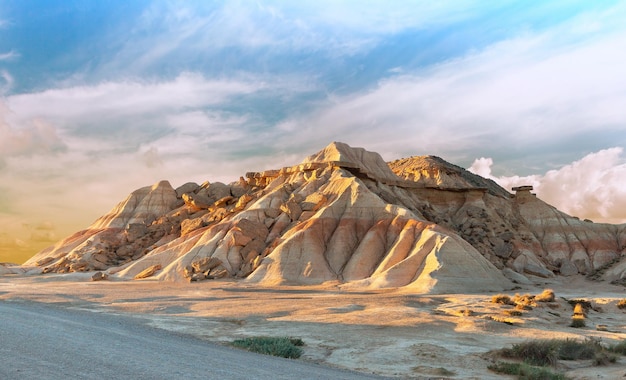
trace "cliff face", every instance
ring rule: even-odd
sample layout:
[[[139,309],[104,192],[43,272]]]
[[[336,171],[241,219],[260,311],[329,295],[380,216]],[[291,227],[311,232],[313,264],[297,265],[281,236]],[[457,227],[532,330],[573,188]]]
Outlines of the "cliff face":
[[[222,277],[239,277],[256,284],[315,284],[333,282],[347,286],[378,288],[401,287],[417,292],[442,292],[499,290],[513,286],[509,278],[522,283],[530,275],[546,277],[596,273],[610,281],[626,277],[626,265],[621,264],[626,243],[625,227],[579,221],[558,211],[524,190],[514,196],[494,183],[435,157],[415,157],[386,164],[378,154],[339,143],[333,143],[296,166],[258,173],[248,173],[237,182],[227,185],[219,183],[186,184],[174,190],[166,181],[138,190],[87,229],[71,236],[34,256],[24,266],[35,266],[46,272],[106,270],[110,276],[129,279],[150,276],[163,280],[203,280]]]

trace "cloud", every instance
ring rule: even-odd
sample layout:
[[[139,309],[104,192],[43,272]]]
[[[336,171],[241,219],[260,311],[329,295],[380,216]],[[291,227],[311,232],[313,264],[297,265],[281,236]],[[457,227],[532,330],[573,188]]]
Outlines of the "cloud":
[[[300,1],[296,2],[262,1],[253,3],[242,1],[217,2],[153,2],[134,20],[130,29],[127,24],[108,33],[103,44],[113,48],[109,55],[94,71],[99,74],[114,75],[120,72],[144,75],[148,72],[170,71],[175,67],[192,67],[200,71],[202,66],[211,68],[221,73],[233,70],[272,70],[279,67],[298,71],[299,67],[292,67],[297,62],[306,66],[307,61],[328,58],[349,57],[369,52],[384,42],[385,37],[412,30],[445,25],[466,20],[477,13],[479,8],[476,1],[456,2],[452,8],[446,2],[402,1],[389,6],[388,2],[380,1],[361,2],[355,1]]]
[[[25,125],[16,128],[9,124],[6,120],[10,113],[0,100],[0,160],[10,156],[37,154],[48,154],[63,151],[66,147],[58,135],[57,130],[54,126],[42,119],[36,119],[28,120]],[[7,164],[5,163],[0,163],[0,171]]]
[[[493,44],[462,57],[381,80],[371,88],[346,95],[332,97],[316,110],[299,118],[282,122],[277,128],[288,135],[282,142],[293,141],[304,144],[308,141],[325,141],[340,139],[381,151],[395,152],[399,155],[418,152],[453,155],[484,154],[522,158],[531,150],[558,151],[570,155],[580,152],[580,146],[594,141],[594,148],[626,143],[626,108],[620,105],[626,104],[626,76],[622,75],[626,62],[626,27],[612,27],[616,20],[626,18],[626,7],[622,6],[606,16],[607,23],[585,31],[578,23],[583,17],[573,19],[553,29],[537,33],[529,33]]]
[[[225,79],[208,79],[198,73],[182,73],[172,80],[106,82],[92,86],[73,86],[34,93],[15,95],[6,98],[7,107],[0,114],[4,121],[0,126],[0,150],[4,156],[34,152],[51,152],[64,149],[98,158],[109,157],[113,155],[147,153],[142,159],[143,164],[152,165],[172,154],[196,154],[218,144],[235,141],[250,134],[249,129],[258,127],[258,119],[263,117],[263,110],[245,106],[256,99],[279,98],[309,91],[309,85],[300,81],[292,81],[288,78],[265,78],[242,75],[237,78]],[[255,119],[247,115],[252,112],[257,112]]]
[[[44,242],[53,243],[59,240],[59,239],[55,232],[53,231],[36,230],[32,232],[30,236],[30,240],[34,242]]]
[[[13,237],[3,232],[0,235],[0,250],[4,249],[7,250],[25,250],[29,248],[28,243],[21,239]]]
[[[2,95],[8,93],[11,89],[13,87],[14,81],[13,77],[10,75],[8,71],[4,70],[0,70],[0,95]]]
[[[146,167],[151,168],[162,166],[163,162],[159,154],[158,149],[154,147],[150,147],[149,149],[145,151],[140,154],[140,160]]]
[[[13,50],[10,51],[6,53],[0,53],[0,61],[9,61],[14,59],[19,58],[20,55]]]
[[[491,169],[494,161],[490,158],[482,158],[476,159],[469,169],[476,174],[492,179],[510,191],[512,186],[532,185],[538,197],[568,214],[598,221],[603,221],[613,223],[626,223],[626,189],[623,182],[626,177],[626,158],[621,147],[615,147],[589,154],[581,159],[566,165],[556,170],[551,170],[545,173],[528,176],[492,176]]]
[[[200,74],[184,72],[172,80],[146,81],[112,81],[90,86],[76,86],[20,95],[9,96],[6,103],[15,113],[27,118],[41,115],[48,118],[74,121],[76,118],[90,116],[97,117],[106,116],[112,113],[116,116],[146,115],[157,110],[161,113],[165,111],[204,107],[219,104],[234,96],[248,94],[264,89],[269,85],[255,79],[207,79]]]
[[[340,2],[329,0],[327,1],[304,1],[289,3],[281,3],[282,13],[289,15],[297,14],[317,29],[343,30],[364,35],[375,35],[396,34],[408,29],[425,28],[435,25],[448,24],[466,19],[476,12],[479,3],[475,1],[457,1],[452,8],[445,2],[404,1],[395,3],[391,7],[387,1],[370,1],[366,2],[353,0]],[[278,8],[269,6],[270,10]]]

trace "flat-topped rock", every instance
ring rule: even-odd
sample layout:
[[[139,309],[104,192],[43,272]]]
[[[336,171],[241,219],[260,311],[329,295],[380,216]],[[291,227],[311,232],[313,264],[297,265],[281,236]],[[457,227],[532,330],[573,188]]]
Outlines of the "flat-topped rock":
[[[319,152],[308,157],[303,162],[303,164],[312,163],[332,163],[341,167],[356,169],[361,173],[371,178],[384,182],[390,182],[395,183],[401,180],[392,171],[387,164],[378,153],[368,151],[363,148],[354,148],[344,143],[338,142],[333,142]]]

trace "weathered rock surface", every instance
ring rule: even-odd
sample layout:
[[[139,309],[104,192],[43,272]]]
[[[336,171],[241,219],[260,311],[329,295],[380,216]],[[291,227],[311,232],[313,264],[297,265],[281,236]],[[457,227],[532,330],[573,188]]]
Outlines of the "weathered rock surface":
[[[160,280],[197,281],[226,277],[238,277],[260,285],[337,283],[341,286],[379,288],[400,287],[412,292],[498,291],[519,284],[531,283],[533,279],[585,274],[601,280],[622,281],[626,276],[624,253],[626,246],[626,225],[611,225],[582,221],[561,212],[534,196],[529,187],[516,188],[513,195],[493,182],[470,173],[437,157],[423,156],[397,160],[388,164],[377,154],[341,143],[333,143],[296,166],[247,174],[234,183],[187,183],[174,190],[166,181],[138,190],[87,229],[79,232],[34,256],[24,265],[39,267],[42,272],[106,271],[111,278],[134,279],[148,275]]]

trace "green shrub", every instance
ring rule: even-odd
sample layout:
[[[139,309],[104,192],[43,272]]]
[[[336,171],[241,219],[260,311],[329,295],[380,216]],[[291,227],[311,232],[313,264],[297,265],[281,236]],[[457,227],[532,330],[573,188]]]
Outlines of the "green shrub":
[[[512,358],[522,360],[527,364],[541,366],[555,366],[558,360],[578,360],[595,359],[598,354],[606,353],[606,349],[602,345],[598,339],[587,339],[583,341],[579,341],[574,339],[554,339],[550,340],[534,340],[512,345],[511,349],[504,349],[500,351],[503,357]],[[624,343],[622,348],[626,350],[626,343]],[[612,349],[610,350],[614,352],[619,352]]]
[[[593,360],[594,358],[593,362],[595,366],[600,366],[607,365],[611,363],[615,363],[617,360],[617,356],[615,356],[615,355],[605,351],[602,351],[595,354]]]
[[[621,340],[623,341],[615,345],[613,345],[609,347],[609,351],[623,355],[626,355],[626,340]]]
[[[614,353],[626,353],[626,340],[618,344],[607,349],[601,343],[599,339],[590,338],[583,341],[572,339],[535,340],[512,345],[512,348],[499,350],[502,357],[520,360],[528,366],[556,366],[558,360],[592,360],[595,366],[606,365],[616,362],[617,357]],[[528,378],[523,374],[505,372],[499,371],[502,373],[517,374],[523,378]],[[510,362],[501,365],[514,366]]]
[[[299,358],[302,354],[302,349],[299,347],[304,345],[304,342],[300,338],[277,337],[261,337],[252,337],[236,340],[232,342],[233,346],[245,349],[253,352],[287,358]]]
[[[502,354],[504,357],[520,359],[526,363],[531,365],[544,366],[548,365],[553,366],[557,365],[558,355],[558,341],[554,340],[534,340],[518,344],[514,344],[511,348],[502,350]]]
[[[582,316],[578,316],[576,315],[572,317],[571,322],[569,326],[575,328],[581,328],[586,326],[585,318]]]
[[[518,376],[519,379],[534,380],[562,380],[566,379],[564,375],[557,373],[555,373],[545,368],[532,366],[525,363],[515,363],[499,362],[488,367],[491,370],[498,373]]]
[[[455,376],[456,374],[455,372],[442,367],[438,367],[434,372],[437,376]]]
[[[597,353],[605,351],[598,340],[594,339],[587,339],[582,342],[574,339],[558,340],[557,342],[559,359],[566,360],[570,360],[593,359]]]

